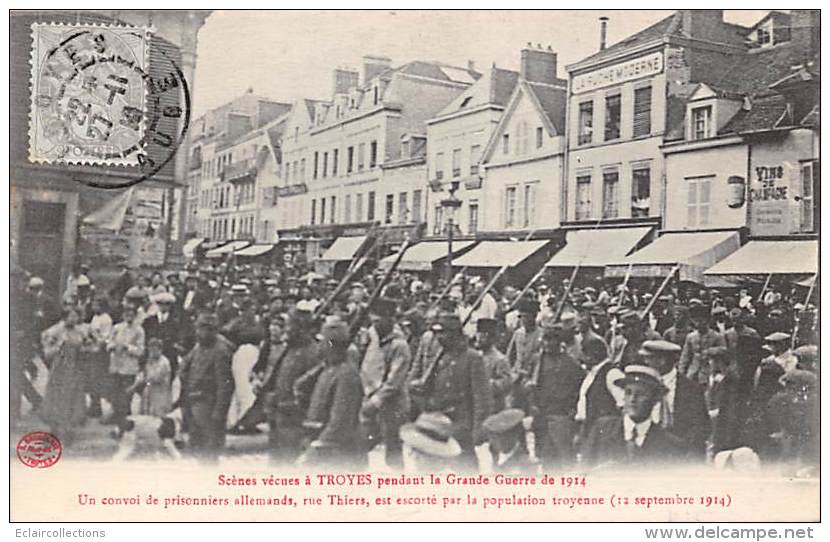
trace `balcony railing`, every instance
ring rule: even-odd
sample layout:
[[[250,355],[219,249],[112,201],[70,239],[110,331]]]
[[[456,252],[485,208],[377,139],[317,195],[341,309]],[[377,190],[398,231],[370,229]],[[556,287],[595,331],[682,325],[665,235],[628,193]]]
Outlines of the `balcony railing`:
[[[256,177],[257,173],[257,164],[255,159],[249,159],[232,163],[227,165],[222,172],[222,180],[225,181],[232,182],[246,179]]]

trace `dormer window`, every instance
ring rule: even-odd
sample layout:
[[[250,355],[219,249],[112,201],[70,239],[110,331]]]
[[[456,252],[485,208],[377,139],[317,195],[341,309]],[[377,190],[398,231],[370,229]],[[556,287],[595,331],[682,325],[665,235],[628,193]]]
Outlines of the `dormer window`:
[[[758,45],[762,47],[772,45],[772,39],[771,24],[763,26],[757,29],[756,41]]]
[[[711,136],[712,114],[712,105],[707,105],[705,106],[691,108],[691,114],[690,139],[695,140],[705,139]]]

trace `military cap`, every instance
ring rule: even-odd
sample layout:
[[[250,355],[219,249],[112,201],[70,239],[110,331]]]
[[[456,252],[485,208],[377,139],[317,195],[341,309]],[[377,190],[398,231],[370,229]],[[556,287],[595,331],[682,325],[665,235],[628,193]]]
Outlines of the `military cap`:
[[[521,425],[525,415],[523,411],[515,408],[503,410],[486,418],[482,423],[482,428],[490,434],[497,434],[507,432]]]
[[[643,294],[643,299],[649,300],[653,298],[653,294],[650,293],[650,292],[646,292],[648,293]]]
[[[643,356],[667,356],[672,357],[680,354],[682,349],[679,345],[665,340],[648,340],[643,342],[638,353]]]
[[[201,312],[197,318],[195,323],[196,327],[211,327],[215,328],[218,327],[218,320],[217,316],[213,313],[209,312]]]
[[[40,288],[44,286],[44,282],[42,278],[35,276],[30,278],[28,282],[28,287],[31,288]]]
[[[91,283],[90,279],[85,275],[80,275],[76,281],[76,286],[81,287],[88,287],[92,284]]]
[[[549,288],[547,284],[543,283],[539,283],[536,289],[539,290],[548,290]]]
[[[583,292],[587,294],[591,294],[596,293],[596,289],[594,287],[588,286],[583,289]]]
[[[531,314],[535,314],[539,312],[539,303],[536,301],[526,297],[519,300],[516,306],[517,310],[521,313]]]
[[[388,297],[380,297],[373,303],[369,309],[369,313],[381,317],[394,317],[396,313],[399,301]]]
[[[784,312],[780,309],[775,309],[771,310],[768,314],[768,316],[773,317],[782,317]]]
[[[476,323],[477,327],[477,331],[483,333],[495,333],[497,329],[497,320],[490,318],[479,318]]]
[[[662,394],[669,390],[663,385],[661,375],[657,370],[647,366],[641,365],[629,365],[625,367],[624,377],[616,379],[613,383],[619,387],[623,387],[627,384],[638,382],[642,382],[651,386]]]
[[[688,303],[689,307],[691,308],[696,306],[700,306],[704,305],[703,301],[701,299],[697,298],[691,298]]]
[[[591,300],[583,302],[580,306],[580,310],[586,312],[592,312],[597,306],[597,304],[592,301],[589,301]]]
[[[767,336],[763,339],[767,342],[773,343],[776,342],[782,342],[790,339],[791,335],[787,333],[783,332],[775,332]]]
[[[296,321],[305,321],[310,320],[313,315],[313,311],[309,303],[304,301],[300,301],[293,307],[289,310],[288,315],[289,319]]]
[[[235,294],[247,294],[248,292],[248,288],[245,284],[238,283],[231,286],[231,292]]]
[[[432,326],[430,330],[439,332],[444,331],[460,331],[462,328],[461,321],[457,314],[450,312],[440,312]]]

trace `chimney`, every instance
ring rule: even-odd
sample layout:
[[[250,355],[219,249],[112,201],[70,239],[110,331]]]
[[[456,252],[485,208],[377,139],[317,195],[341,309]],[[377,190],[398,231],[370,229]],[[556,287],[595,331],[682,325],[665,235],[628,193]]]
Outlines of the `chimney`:
[[[336,68],[333,73],[333,94],[347,94],[353,88],[358,86],[359,78],[359,74],[357,71],[346,68]]]
[[[549,48],[545,49],[540,46],[535,48],[529,43],[521,52],[521,58],[520,77],[526,81],[551,84],[555,83],[557,79],[557,54]]]
[[[690,37],[698,39],[707,39],[716,41],[723,36],[723,10],[682,10],[682,27],[685,34]]]
[[[793,9],[790,14],[790,24],[791,28],[790,39],[793,47],[801,58],[805,60],[817,56],[820,46],[820,15],[818,10],[797,10]]]
[[[599,18],[600,24],[600,43],[599,50],[601,51],[605,49],[607,45],[607,28],[609,19],[606,15]]]
[[[391,67],[391,59],[387,57],[369,55],[363,56],[363,84],[367,83],[376,76]]]

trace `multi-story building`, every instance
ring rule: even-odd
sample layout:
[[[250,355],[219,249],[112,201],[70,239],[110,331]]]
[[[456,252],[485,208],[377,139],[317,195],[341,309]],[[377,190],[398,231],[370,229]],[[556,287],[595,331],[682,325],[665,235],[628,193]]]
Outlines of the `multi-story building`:
[[[428,235],[440,237],[446,235],[447,219],[441,201],[455,184],[454,196],[461,200],[460,206],[455,212],[454,223],[457,236],[474,238],[482,222],[483,200],[482,181],[484,173],[481,163],[484,150],[494,129],[501,119],[519,76],[518,72],[499,68],[494,65],[485,71],[480,79],[458,96],[437,115],[427,121],[427,140],[428,172],[430,184],[434,191],[432,203],[428,208]]]
[[[685,104],[685,129],[663,146],[666,165],[666,206],[665,229],[670,232],[718,231],[736,233],[750,242],[706,272],[707,278],[731,275],[812,274],[818,272],[819,182],[819,17],[816,11],[794,10],[790,13],[772,12],[749,30],[750,50],[715,84],[699,83]]]
[[[296,174],[307,186],[296,194],[306,214],[280,232],[280,239],[305,240],[307,258],[334,261],[350,260],[355,253],[335,248],[321,255],[320,250],[330,247],[337,237],[365,236],[374,223],[385,229],[383,240],[390,247],[402,241],[404,233],[418,226],[421,218],[412,211],[425,208],[426,180],[415,163],[406,164],[418,150],[426,130],[426,122],[480,77],[474,70],[430,62],[414,61],[392,69],[390,59],[368,55],[364,59],[363,73],[342,69],[335,70],[333,96],[330,102],[308,102],[308,124],[300,111],[295,111],[287,127],[283,151],[287,165],[290,159]]]
[[[624,256],[642,240],[640,235],[628,236],[623,252],[604,248],[621,246],[613,230],[622,226],[653,227],[666,220],[666,173],[662,145],[684,131],[687,100],[701,83],[716,85],[741,63],[746,55],[749,29],[725,22],[721,10],[682,10],[609,47],[601,43],[599,52],[567,67],[569,76],[568,105],[568,145],[566,195],[563,221],[568,228],[595,232],[579,237],[586,247],[576,251],[586,257],[588,253],[605,252],[610,260],[603,262],[592,257],[592,265],[598,267]]]
[[[272,243],[274,235],[263,232],[258,219],[258,211],[264,204],[262,187],[279,184],[273,177],[279,177],[280,157],[274,143],[280,127],[281,117],[285,117],[291,109],[290,105],[259,96],[250,90],[242,96],[203,115],[194,122],[189,151],[188,200],[186,211],[189,236],[208,240],[213,245],[226,241],[246,239]]]

